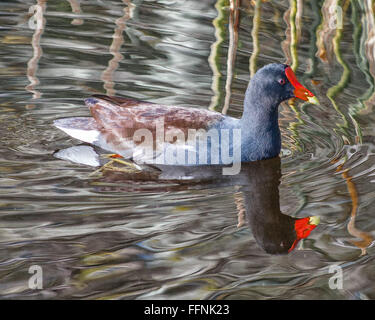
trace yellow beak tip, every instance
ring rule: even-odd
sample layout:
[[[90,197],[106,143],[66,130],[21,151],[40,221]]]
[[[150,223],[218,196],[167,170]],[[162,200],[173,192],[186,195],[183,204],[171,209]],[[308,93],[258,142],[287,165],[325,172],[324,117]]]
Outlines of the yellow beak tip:
[[[320,222],[320,216],[311,216],[309,220],[309,223],[313,225],[318,225]]]
[[[316,96],[310,97],[309,95],[308,100],[308,102],[315,105],[319,105],[320,104],[319,101]]]

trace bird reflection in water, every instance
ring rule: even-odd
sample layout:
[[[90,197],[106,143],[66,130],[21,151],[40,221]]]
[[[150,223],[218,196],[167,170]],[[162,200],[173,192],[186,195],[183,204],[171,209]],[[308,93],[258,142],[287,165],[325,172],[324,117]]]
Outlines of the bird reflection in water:
[[[315,216],[300,218],[295,218],[282,213],[280,209],[279,188],[281,175],[280,164],[280,157],[272,159],[250,163],[243,166],[244,181],[240,189],[242,197],[236,203],[244,209],[245,219],[250,228],[257,243],[264,251],[270,254],[285,254],[291,252],[296,246],[301,239],[307,238],[319,222],[319,217]]]
[[[236,175],[222,175],[222,166],[217,165],[203,166],[153,166],[134,167],[134,170],[129,170],[129,165],[121,167],[121,160],[114,166],[103,166],[99,176],[94,177],[93,185],[100,190],[122,192],[151,191],[176,191],[194,188],[214,188],[232,186],[236,187],[240,191],[236,195],[236,202],[239,213],[239,226],[243,225],[243,220],[248,224],[257,243],[264,251],[270,254],[286,254],[294,250],[300,240],[308,237],[319,222],[319,216],[314,216],[299,218],[295,218],[281,212],[280,207],[279,189],[281,174],[281,164],[280,157],[247,163],[242,163],[240,173]],[[68,151],[59,154],[70,154]]]

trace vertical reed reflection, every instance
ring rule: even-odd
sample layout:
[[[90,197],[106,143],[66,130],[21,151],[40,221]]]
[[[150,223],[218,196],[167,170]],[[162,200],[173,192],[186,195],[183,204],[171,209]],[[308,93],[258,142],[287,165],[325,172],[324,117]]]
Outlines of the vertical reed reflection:
[[[234,198],[237,211],[237,217],[238,219],[237,228],[239,228],[245,225],[246,223],[246,219],[245,217],[246,213],[244,201],[243,194],[241,191],[234,193]]]
[[[282,50],[284,54],[286,60],[285,63],[289,65],[293,64],[292,63],[292,58],[290,53],[291,35],[291,22],[290,18],[291,12],[291,7],[288,7],[283,16],[283,19],[287,26],[285,30],[285,39],[281,44]]]
[[[353,8],[357,3],[365,14],[362,17],[362,27],[363,31],[361,44],[361,50],[360,55],[362,59],[362,64],[365,69],[366,67],[366,78],[370,86],[370,87],[361,100],[364,100],[363,103],[366,109],[361,111],[362,114],[368,114],[372,112],[375,104],[375,31],[374,8],[375,3],[371,0],[368,0],[356,2],[352,0]]]
[[[333,59],[333,42],[332,40],[335,35],[336,27],[337,27],[334,22],[336,21],[336,9],[338,4],[337,1],[339,0],[325,0],[321,8],[322,18],[321,24],[318,26],[317,33],[317,43],[316,43],[318,50],[316,54],[322,62],[327,63],[331,63]]]
[[[38,0],[36,5],[30,8],[35,10],[31,18],[34,23],[32,24],[35,29],[32,39],[31,43],[33,50],[33,54],[32,58],[28,61],[27,68],[27,77],[30,83],[24,88],[29,92],[33,94],[32,99],[37,99],[41,97],[41,92],[34,88],[40,83],[37,77],[38,64],[43,52],[40,43],[41,37],[43,33],[45,25],[44,13],[46,9],[46,4],[47,0]]]
[[[354,117],[365,108],[363,101],[367,99],[372,94],[373,90],[373,86],[371,76],[368,69],[368,64],[365,56],[363,50],[365,44],[363,43],[367,36],[366,28],[362,28],[360,19],[361,15],[359,8],[359,2],[350,0],[352,16],[351,14],[351,20],[353,27],[353,49],[356,60],[356,64],[365,76],[368,83],[369,87],[366,92],[362,96],[357,98],[358,103],[350,105],[349,110],[349,115],[355,127],[356,135],[355,139],[355,143],[362,143],[362,131],[358,123]]]
[[[336,30],[335,35],[332,41],[333,43],[333,51],[336,57],[337,62],[340,64],[343,69],[342,75],[338,83],[334,86],[329,88],[326,94],[336,111],[343,119],[343,124],[337,124],[343,134],[343,139],[350,145],[350,136],[347,130],[348,128],[348,121],[344,113],[340,109],[338,105],[335,100],[335,98],[347,85],[349,80],[350,74],[350,70],[347,63],[344,60],[342,56],[340,45],[344,29],[342,24],[340,29],[338,24],[334,25],[331,22],[329,25],[330,29],[335,25]],[[339,0],[335,2],[336,6],[340,6],[343,13],[342,17],[344,17],[344,13],[346,12],[347,6],[341,7],[343,1]],[[338,12],[337,10],[331,10],[332,14],[337,16],[333,21],[339,21]]]
[[[70,3],[72,10],[72,12],[76,14],[80,14],[81,12],[80,4],[79,0],[68,0],[69,4]],[[84,19],[76,18],[72,20],[71,24],[74,25],[82,25],[84,21],[82,20]]]
[[[355,227],[355,220],[357,215],[359,200],[358,193],[355,184],[352,180],[352,178],[349,174],[349,169],[344,169],[342,172],[342,176],[346,183],[347,187],[352,203],[352,207],[350,215],[350,219],[347,228],[348,232],[354,237],[361,239],[360,241],[356,241],[352,240],[351,242],[361,250],[361,255],[366,255],[366,250],[371,244],[374,238],[368,233],[360,230]],[[336,171],[340,173],[345,162],[338,166]]]
[[[123,59],[123,55],[120,52],[121,47],[124,42],[123,33],[125,29],[126,25],[126,21],[130,19],[132,15],[132,7],[133,5],[130,0],[123,0],[123,3],[127,5],[123,10],[123,16],[117,19],[115,23],[116,27],[113,36],[112,35],[113,40],[109,50],[113,57],[108,63],[108,67],[104,70],[102,74],[101,79],[104,83],[104,89],[106,90],[106,94],[110,96],[114,96],[116,94],[116,90],[114,88],[115,84],[113,80],[113,76],[119,65],[119,62]]]
[[[287,24],[287,28],[285,32],[285,39],[282,44],[282,49],[287,59],[286,63],[289,64],[295,72],[299,64],[297,48],[301,27],[301,18],[303,11],[303,5],[301,1],[294,0],[290,0],[290,6],[284,15],[284,20]],[[305,124],[301,117],[301,114],[295,105],[295,99],[291,99],[288,104],[293,111],[297,120],[289,123],[288,129],[291,133],[291,138],[294,143],[290,144],[291,150],[303,151],[300,143],[298,127],[302,124]],[[283,114],[285,113],[285,110],[282,110]]]
[[[298,41],[298,35],[300,28],[301,30],[300,22],[300,18],[302,10],[297,8],[302,5],[301,1],[294,0],[290,0],[290,36],[291,34],[290,43],[290,52],[292,61],[291,66],[291,68],[295,71],[298,67],[299,62],[298,59],[297,47]]]
[[[249,65],[250,73],[250,77],[251,77],[256,73],[257,67],[257,59],[259,52],[259,38],[258,36],[259,32],[259,28],[261,20],[261,0],[256,0],[255,4],[253,20],[253,25],[251,33],[253,47],[253,51],[250,57]]]
[[[314,18],[311,28],[309,28],[310,41],[309,46],[309,70],[306,71],[302,78],[303,82],[310,78],[316,73],[317,57],[316,58],[317,47],[316,42],[317,40],[316,35],[317,37],[318,28],[321,23],[321,17],[318,6],[317,1],[310,1],[309,3],[311,7],[311,10],[313,14]]]
[[[287,28],[285,32],[286,38],[282,44],[282,49],[286,57],[286,63],[289,64],[294,71],[298,68],[298,55],[297,48],[301,27],[301,19],[303,11],[303,5],[302,1],[296,0],[289,0],[290,5],[287,11],[285,11],[284,16],[284,20],[287,24]]]
[[[233,78],[233,74],[235,66],[236,55],[238,44],[238,38],[239,16],[239,0],[230,0],[230,4],[229,27],[229,45],[227,57],[227,70],[225,90],[226,92],[224,104],[222,111],[223,115],[227,113],[230,104],[231,96],[231,89]]]
[[[211,68],[213,74],[212,79],[212,83],[211,88],[214,94],[213,94],[209,108],[211,110],[217,110],[222,100],[222,94],[220,88],[220,81],[222,76],[220,70],[220,46],[224,40],[225,32],[225,21],[224,6],[225,0],[217,0],[215,7],[218,13],[217,17],[213,20],[213,24],[215,31],[215,36],[216,40],[211,46],[210,55],[208,59],[209,64]]]

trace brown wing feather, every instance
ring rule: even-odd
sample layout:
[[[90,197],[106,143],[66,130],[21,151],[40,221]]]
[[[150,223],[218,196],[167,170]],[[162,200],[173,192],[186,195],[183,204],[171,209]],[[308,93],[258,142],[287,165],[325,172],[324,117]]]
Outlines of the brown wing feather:
[[[140,103],[145,104],[152,104],[152,103],[144,101],[135,100],[135,99],[121,97],[113,96],[109,96],[97,94],[95,95],[92,96],[92,97],[112,103],[118,105],[130,106],[135,105]]]
[[[166,134],[182,130],[186,137],[188,129],[207,129],[211,124],[224,118],[222,114],[202,109],[173,106],[169,106],[134,100],[125,98],[102,96],[96,95],[97,102],[93,104],[89,105],[90,111],[97,123],[105,131],[109,131],[118,138],[124,139],[133,137],[135,130],[144,128],[149,130],[153,133],[155,132],[157,123],[162,120],[164,121],[164,129]]]

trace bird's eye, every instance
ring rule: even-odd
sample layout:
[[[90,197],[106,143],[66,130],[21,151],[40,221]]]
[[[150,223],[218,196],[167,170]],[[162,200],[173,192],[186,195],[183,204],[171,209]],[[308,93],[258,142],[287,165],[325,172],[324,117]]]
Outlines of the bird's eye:
[[[278,80],[279,84],[284,85],[286,83],[285,79],[282,78]]]

